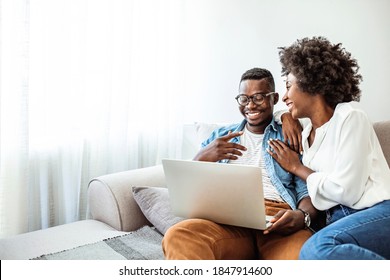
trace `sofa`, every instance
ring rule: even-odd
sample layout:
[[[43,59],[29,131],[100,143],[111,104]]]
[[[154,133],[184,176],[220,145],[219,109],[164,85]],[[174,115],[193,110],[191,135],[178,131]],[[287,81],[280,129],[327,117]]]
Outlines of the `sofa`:
[[[143,230],[138,237],[153,242],[153,247],[149,249],[148,254],[144,253],[145,242],[138,242],[143,244],[143,248],[131,248],[135,252],[126,258],[145,259],[163,259],[161,244],[163,233],[157,230],[145,216],[133,196],[133,187],[139,187],[140,191],[134,190],[136,197],[153,192],[148,198],[157,198],[159,203],[155,204],[161,209],[150,208],[157,214],[166,213],[169,217],[158,218],[159,221],[165,221],[165,229],[169,226],[168,222],[171,217],[174,223],[180,219],[171,215],[169,209],[168,197],[162,165],[154,166],[114,173],[94,178],[88,183],[87,198],[87,214],[86,219],[45,229],[24,233],[9,237],[0,239],[0,260],[58,259],[123,259],[123,253],[119,254],[101,250],[103,241],[108,242],[117,238],[135,235],[136,231]],[[181,150],[182,158],[191,159],[199,148],[201,141],[211,133],[219,124],[194,123],[183,125],[181,136]],[[86,248],[95,251],[90,254],[72,253],[78,249]],[[147,199],[142,200],[147,203]]]
[[[182,219],[170,213],[168,192],[166,188],[164,173],[161,165],[125,171],[98,177],[91,180],[88,187],[88,214],[87,219],[71,223],[0,239],[0,260],[19,259],[157,259],[163,259],[161,241],[166,230],[172,225]],[[209,134],[217,125],[196,124],[188,127],[183,140],[183,146],[187,146],[189,152],[184,157],[190,156],[197,147],[199,141]],[[390,121],[374,122],[374,128],[377,134],[387,161],[390,167]],[[126,246],[131,247],[130,251]]]

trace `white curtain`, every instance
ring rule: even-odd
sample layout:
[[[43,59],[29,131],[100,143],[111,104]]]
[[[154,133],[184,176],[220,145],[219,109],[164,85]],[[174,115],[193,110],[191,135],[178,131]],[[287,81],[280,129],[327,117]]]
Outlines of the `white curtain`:
[[[180,99],[182,87],[184,55],[182,46],[184,14],[182,1],[121,0],[0,0],[0,227],[0,237],[48,227],[86,218],[86,191],[89,180],[98,175],[157,164],[164,157],[180,157],[181,114]]]

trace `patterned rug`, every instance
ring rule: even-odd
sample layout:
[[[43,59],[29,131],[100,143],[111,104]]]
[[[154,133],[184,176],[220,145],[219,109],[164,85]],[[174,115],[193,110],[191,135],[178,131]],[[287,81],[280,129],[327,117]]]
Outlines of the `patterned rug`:
[[[72,249],[45,255],[32,259],[34,260],[127,260],[157,260],[164,259],[162,251],[161,243],[163,236],[153,228],[148,226],[144,226],[138,230],[125,235],[107,239],[96,243],[85,245]]]

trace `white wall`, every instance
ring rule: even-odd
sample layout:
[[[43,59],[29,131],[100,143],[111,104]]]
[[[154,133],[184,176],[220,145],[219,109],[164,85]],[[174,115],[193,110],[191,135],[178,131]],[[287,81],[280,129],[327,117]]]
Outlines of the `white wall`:
[[[185,68],[183,72],[185,77],[183,90],[182,117],[186,122],[202,121],[207,122],[234,122],[242,120],[233,97],[237,94],[238,83],[242,73],[251,67],[264,67],[272,71],[276,80],[276,89],[282,96],[285,90],[281,74],[277,47],[289,45],[299,38],[323,35],[334,43],[340,42],[358,61],[363,79],[361,86],[362,92],[361,104],[373,121],[390,119],[390,91],[387,83],[390,78],[390,16],[390,0],[301,0],[297,1],[285,0],[272,1],[268,0],[189,0],[185,2],[187,11],[197,12],[183,15],[187,23],[182,27],[186,39],[183,43],[183,47],[188,54]],[[275,109],[285,108],[281,100]]]

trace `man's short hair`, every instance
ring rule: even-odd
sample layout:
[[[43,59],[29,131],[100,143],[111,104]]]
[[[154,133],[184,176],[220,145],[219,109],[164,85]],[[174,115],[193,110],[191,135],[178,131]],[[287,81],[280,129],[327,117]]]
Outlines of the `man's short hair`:
[[[269,88],[272,92],[273,91],[275,90],[275,86],[274,79],[272,74],[269,70],[262,68],[253,68],[247,71],[241,76],[240,85],[242,81],[249,80],[260,80],[264,79],[268,82]]]

